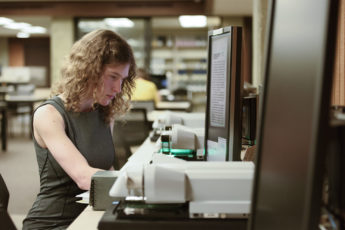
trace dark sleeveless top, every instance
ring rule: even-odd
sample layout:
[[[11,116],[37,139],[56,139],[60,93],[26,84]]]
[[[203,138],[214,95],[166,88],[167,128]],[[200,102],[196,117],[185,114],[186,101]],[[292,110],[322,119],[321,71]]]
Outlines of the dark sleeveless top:
[[[79,199],[74,196],[83,192],[71,178],[67,175],[54,158],[48,149],[40,147],[34,137],[33,138],[39,168],[40,182],[40,191],[33,205],[23,223],[23,229],[65,229],[82,211],[87,205],[75,202]],[[50,104],[54,106],[62,116],[65,124],[65,130],[67,135],[86,159],[91,167],[108,170],[113,164],[115,152],[109,125],[105,123],[99,110],[88,112],[77,113],[66,111],[63,102],[59,97],[56,96],[39,106]]]

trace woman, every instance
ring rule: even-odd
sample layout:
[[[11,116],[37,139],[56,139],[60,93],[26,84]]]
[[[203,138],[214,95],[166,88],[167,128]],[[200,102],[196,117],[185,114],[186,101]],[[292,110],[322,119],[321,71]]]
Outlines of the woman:
[[[154,101],[156,105],[161,99],[160,100],[160,95],[155,84],[151,81],[150,80],[149,74],[143,68],[139,68],[137,71],[137,77],[135,80],[135,86],[136,86],[133,92],[132,99],[132,100],[143,101]]]
[[[96,171],[112,169],[115,153],[111,133],[113,121],[115,114],[123,114],[129,107],[129,102],[134,84],[135,70],[136,66],[132,50],[125,40],[112,31],[106,30],[97,30],[86,35],[74,44],[67,61],[62,70],[62,79],[53,92],[55,96],[41,105],[34,113],[33,122],[33,138],[39,167],[40,181],[40,191],[32,207],[23,223],[23,229],[65,229],[82,212],[86,205],[77,203],[76,195],[90,189],[91,177]]]

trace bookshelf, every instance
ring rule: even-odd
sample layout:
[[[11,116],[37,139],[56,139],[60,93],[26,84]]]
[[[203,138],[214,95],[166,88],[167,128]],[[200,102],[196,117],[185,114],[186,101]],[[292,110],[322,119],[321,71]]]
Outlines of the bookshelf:
[[[207,29],[200,30],[196,30],[192,33],[185,33],[182,28],[181,30],[161,31],[153,31],[153,34],[151,46],[151,63],[150,68],[152,73],[157,74],[167,74],[168,88],[171,91],[182,88],[188,90],[187,98],[192,102],[194,111],[203,111],[206,105],[206,100],[202,99],[206,97],[207,64]]]

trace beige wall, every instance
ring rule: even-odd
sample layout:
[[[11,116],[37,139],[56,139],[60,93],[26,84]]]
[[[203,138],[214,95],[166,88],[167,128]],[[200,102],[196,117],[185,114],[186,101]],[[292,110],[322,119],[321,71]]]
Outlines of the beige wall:
[[[244,22],[244,18],[242,17],[223,17],[222,22],[222,27],[229,26],[243,26]]]
[[[51,40],[51,83],[54,84],[58,80],[60,76],[60,72],[65,56],[68,55],[73,44],[74,40],[74,25],[72,17],[53,17],[51,23],[51,36],[50,34]]]
[[[257,87],[263,84],[263,75],[265,44],[266,30],[267,16],[268,4],[268,0],[261,0],[257,1],[255,0],[253,3],[252,37],[253,42],[252,47],[252,77],[253,85]],[[222,26],[227,26],[231,25],[236,26],[243,26],[244,18],[240,16],[236,17],[224,17],[222,22]]]
[[[253,3],[253,68],[252,73],[253,81],[253,85],[257,87],[263,84],[263,80],[264,54],[264,48],[266,33],[267,14],[268,6],[268,0],[254,0]]]
[[[0,56],[0,64],[3,68],[3,66],[8,66],[8,57],[7,53],[8,47],[8,39],[5,37],[1,37],[0,40],[0,51],[1,49]]]

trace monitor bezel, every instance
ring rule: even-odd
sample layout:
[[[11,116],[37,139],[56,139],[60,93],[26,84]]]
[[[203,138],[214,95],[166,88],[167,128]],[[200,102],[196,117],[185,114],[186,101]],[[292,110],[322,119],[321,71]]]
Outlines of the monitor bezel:
[[[241,130],[242,124],[241,120],[242,116],[242,107],[241,109],[242,102],[241,98],[243,82],[241,74],[241,63],[242,55],[241,57],[242,45],[242,28],[230,26],[214,30],[208,31],[208,57],[207,64],[208,62],[207,75],[207,97],[205,123],[205,159],[209,161],[210,159],[208,149],[208,140],[219,141],[215,139],[220,137],[226,139],[226,150],[225,161],[237,161],[241,160],[241,142],[242,132]],[[227,68],[226,94],[225,109],[225,127],[221,128],[213,127],[210,125],[211,91],[211,64],[212,44],[213,38],[217,38],[221,36],[229,36],[227,53],[228,57]]]

